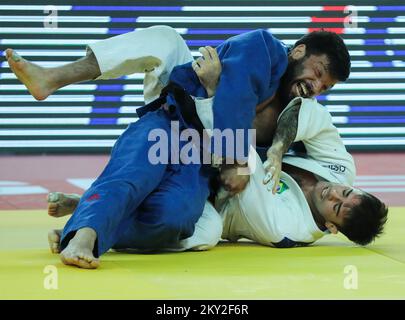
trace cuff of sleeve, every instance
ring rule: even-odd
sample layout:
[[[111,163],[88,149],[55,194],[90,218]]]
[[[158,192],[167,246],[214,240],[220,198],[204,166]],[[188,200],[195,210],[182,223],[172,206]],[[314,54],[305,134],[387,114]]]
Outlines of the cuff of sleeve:
[[[205,129],[209,129],[213,130],[214,125],[213,124],[214,120],[213,111],[212,105],[213,106],[214,97],[209,98],[205,99],[194,97],[194,99],[196,107],[196,111]]]

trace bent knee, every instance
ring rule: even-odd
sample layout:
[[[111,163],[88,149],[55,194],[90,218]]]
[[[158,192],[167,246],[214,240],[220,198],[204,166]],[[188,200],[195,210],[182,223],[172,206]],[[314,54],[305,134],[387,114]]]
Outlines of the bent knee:
[[[165,25],[160,25],[156,26],[153,26],[148,29],[150,29],[155,31],[163,38],[165,38],[169,40],[178,39],[180,39],[184,41],[183,39],[177,31],[173,28],[169,26]]]

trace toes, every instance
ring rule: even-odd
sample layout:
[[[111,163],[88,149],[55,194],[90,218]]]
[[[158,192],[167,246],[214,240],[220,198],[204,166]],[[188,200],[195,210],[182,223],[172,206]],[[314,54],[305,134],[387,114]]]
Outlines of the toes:
[[[55,254],[59,254],[60,253],[60,249],[58,247],[54,247],[51,249],[51,253]]]
[[[18,62],[22,60],[21,56],[14,51],[13,50],[11,57],[11,58],[14,62]]]
[[[49,203],[48,205],[48,209],[52,210],[56,210],[58,208],[58,204],[56,203]]]
[[[47,197],[47,201],[50,203],[58,202],[60,199],[60,194],[57,192],[52,192],[50,193],[49,193]]]
[[[94,259],[94,260],[90,262],[91,267],[94,268],[98,268],[100,264],[100,260],[98,259]]]
[[[54,244],[52,245],[51,246],[51,252],[54,254],[58,254],[62,251],[60,251],[60,246],[58,244]]]
[[[48,203],[48,215],[55,217],[61,217],[67,215],[73,214],[73,213],[77,207],[80,200],[80,196],[73,194],[66,194],[59,192],[48,193],[47,199]]]
[[[60,247],[59,241],[57,242],[55,242],[51,244],[51,249],[52,253],[53,253],[57,254],[61,252]]]
[[[48,214],[51,216],[57,216],[58,208],[58,204],[53,203],[49,203],[51,204],[48,204]]]
[[[79,258],[76,265],[80,267],[81,268],[87,269],[91,269],[92,268],[89,262],[88,262],[84,260]]]
[[[79,254],[78,257],[83,260],[90,263],[90,262],[95,258],[91,256],[86,254]]]
[[[80,267],[89,269],[93,268],[97,268],[99,265],[99,260],[94,257],[91,253],[79,253],[78,256]]]
[[[91,256],[84,254],[79,254],[77,257],[78,260],[77,265],[82,268],[89,269],[95,268],[93,267],[92,267],[91,263],[95,258]]]
[[[6,50],[6,57],[7,59],[11,58],[13,51],[13,50],[9,48],[7,49]]]
[[[80,259],[79,258],[78,256],[67,253],[62,252],[60,255],[62,262],[67,265],[74,265],[83,268],[87,268],[85,267],[90,265],[86,262]]]
[[[60,255],[61,261],[66,265],[71,265],[86,269],[94,269],[98,267],[99,265],[99,260],[92,257],[88,255],[82,254],[71,254],[68,252],[62,252]]]
[[[78,255],[78,256],[80,260],[81,260],[87,265],[91,268],[93,267],[94,268],[98,267],[99,263],[98,259],[96,259],[93,255],[85,254],[82,254]]]

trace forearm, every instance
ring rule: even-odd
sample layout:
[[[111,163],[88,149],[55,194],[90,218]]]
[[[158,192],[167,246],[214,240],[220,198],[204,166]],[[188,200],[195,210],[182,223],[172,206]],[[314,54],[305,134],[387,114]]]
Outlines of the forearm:
[[[298,121],[301,104],[302,103],[298,102],[283,113],[280,118],[278,122],[276,130],[274,136],[272,145],[270,149],[277,152],[283,154],[287,151],[289,147],[294,141],[296,137],[298,128]]]

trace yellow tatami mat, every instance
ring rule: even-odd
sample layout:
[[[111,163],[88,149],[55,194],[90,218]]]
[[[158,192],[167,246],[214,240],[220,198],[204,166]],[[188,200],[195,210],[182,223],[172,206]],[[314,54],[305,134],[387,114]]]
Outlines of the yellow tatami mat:
[[[101,257],[101,267],[96,270],[84,270],[66,266],[61,263],[58,256],[50,253],[47,242],[47,231],[52,228],[62,227],[67,220],[48,217],[44,211],[0,211],[0,299],[205,299],[405,299],[405,208],[391,208],[385,235],[367,248],[357,247],[342,237],[327,236],[312,247],[288,249],[274,249],[248,243],[235,244],[223,243],[211,251],[199,252],[152,254],[130,254],[111,252]]]

